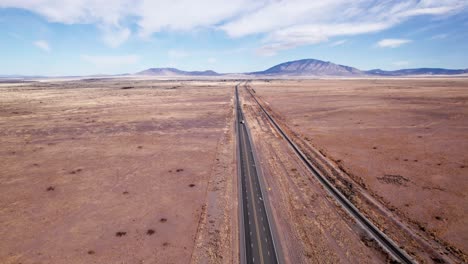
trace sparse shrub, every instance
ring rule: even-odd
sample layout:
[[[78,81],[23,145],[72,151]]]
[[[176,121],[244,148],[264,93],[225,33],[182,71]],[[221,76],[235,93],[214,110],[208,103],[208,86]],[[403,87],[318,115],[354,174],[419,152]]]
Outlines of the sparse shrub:
[[[119,237],[125,236],[127,233],[123,231],[118,231],[117,233],[116,231],[116,236]]]

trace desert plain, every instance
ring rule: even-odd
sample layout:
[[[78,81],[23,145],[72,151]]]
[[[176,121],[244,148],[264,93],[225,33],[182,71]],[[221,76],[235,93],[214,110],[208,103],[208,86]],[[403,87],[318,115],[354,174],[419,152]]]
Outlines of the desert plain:
[[[226,176],[234,174],[235,156],[229,149],[233,144],[232,131],[232,86],[220,83],[143,82],[86,80],[80,81],[34,83],[18,86],[3,85],[0,89],[0,153],[1,157],[0,200],[0,263],[187,263],[194,259],[210,258],[209,254],[222,254],[225,259],[229,259],[233,240],[230,221],[237,218],[230,216],[235,200],[230,197],[232,179]],[[203,244],[210,227],[218,244],[211,247]],[[210,207],[215,201],[217,205],[215,210]],[[227,247],[230,254],[222,253]]]
[[[465,262],[468,249],[468,197],[468,79],[440,79],[408,78],[406,79],[336,80],[278,80],[254,81],[249,84],[254,93],[285,127],[308,147],[317,151],[348,177],[347,185],[355,184],[348,190],[352,200],[358,191],[365,192],[364,196],[370,196],[391,212],[385,217],[396,217],[426,241],[436,240],[439,245],[438,251],[443,255],[455,254]],[[434,256],[422,257],[418,249],[411,249],[411,245],[405,245],[410,253],[414,254],[416,260],[430,262],[438,259]],[[391,234],[391,227],[383,224],[382,228]],[[365,206],[355,199],[361,210],[366,211]],[[372,213],[370,209],[367,213],[372,218]],[[403,244],[412,242],[402,240]],[[373,222],[379,222],[376,216]]]
[[[234,103],[234,86],[241,81],[201,80],[164,80],[89,79],[71,81],[0,84],[0,256],[0,263],[239,263],[238,200]],[[420,262],[437,261],[434,252],[455,261],[467,261],[468,243],[467,215],[468,201],[468,79],[409,78],[405,79],[303,80],[256,80],[246,83],[254,94],[305,148],[317,151],[322,159],[345,175],[351,200],[396,241],[405,245],[411,255]],[[262,115],[248,92],[242,88],[241,98],[265,180],[284,259],[289,263],[373,263],[389,261],[333,201],[312,177]],[[394,217],[412,233],[411,238],[399,234],[395,223],[388,224],[386,218]],[[366,196],[380,206],[383,213],[374,216]],[[412,245],[414,238],[435,249],[424,251],[422,244]]]

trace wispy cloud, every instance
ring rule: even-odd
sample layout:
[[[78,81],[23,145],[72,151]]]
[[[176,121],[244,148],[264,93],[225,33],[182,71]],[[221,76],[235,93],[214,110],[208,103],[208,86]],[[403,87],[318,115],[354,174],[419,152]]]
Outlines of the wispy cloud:
[[[384,40],[380,40],[377,44],[378,47],[387,48],[395,48],[400,47],[400,46],[411,42],[411,40],[407,39],[382,39]]]
[[[102,36],[102,40],[109,46],[113,48],[117,48],[118,47],[126,41],[130,37],[131,33],[131,32],[128,28],[122,27],[117,27],[101,26],[101,29],[103,33]]]
[[[299,45],[300,44],[294,43],[273,43],[271,44],[266,44],[256,50],[255,54],[262,56],[270,57],[276,55],[278,51],[290,49],[295,47]],[[318,41],[314,43],[316,43],[320,42],[320,40],[316,40]]]
[[[116,0],[111,2],[99,0],[73,0],[65,1],[43,0],[1,0],[0,7],[10,7],[27,9],[40,15],[52,22],[67,24],[95,24],[101,30],[103,41],[112,47],[119,46],[131,36],[147,37],[159,32],[190,32],[200,28],[221,30],[231,37],[236,38],[252,35],[259,35],[264,44],[258,51],[271,54],[277,51],[327,41],[333,37],[343,37],[378,32],[395,26],[413,17],[424,15],[428,16],[447,17],[454,14],[467,11],[468,0],[443,0],[437,1],[427,0],[389,1],[361,0],[359,1],[335,0],[312,1],[308,0],[284,0],[280,1],[262,0],[255,1],[245,0],[198,0],[161,0],[157,1],[143,0]]]
[[[339,40],[334,42],[329,45],[333,47],[337,46],[340,46],[346,43],[348,41],[345,39],[341,40]]]
[[[467,1],[460,1],[378,1],[365,0],[357,1],[334,0],[320,1],[298,1],[293,5],[288,5],[289,1],[275,1],[255,11],[220,26],[226,32],[233,37],[240,37],[255,34],[262,34],[266,35],[264,39],[265,44],[258,50],[258,54],[271,56],[282,50],[304,45],[308,45],[326,41],[332,37],[358,35],[379,32],[395,26],[413,17],[422,15],[439,16],[447,17],[458,12],[465,12],[468,5]]]
[[[118,55],[114,56],[100,55],[81,55],[81,59],[87,62],[92,64],[97,68],[116,68],[124,66],[135,64],[140,60],[139,56],[135,55]]]
[[[34,45],[39,48],[43,50],[43,51],[50,52],[51,50],[51,49],[47,41],[43,40],[38,40],[32,43],[34,44]]]
[[[431,39],[434,40],[446,39],[448,36],[448,34],[438,34],[433,36],[432,35]]]

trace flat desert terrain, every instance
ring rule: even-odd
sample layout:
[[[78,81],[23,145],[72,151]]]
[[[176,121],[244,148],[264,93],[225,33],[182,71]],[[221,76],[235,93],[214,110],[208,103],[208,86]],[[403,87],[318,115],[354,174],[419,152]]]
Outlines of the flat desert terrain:
[[[434,240],[441,244],[443,248],[437,250],[442,254],[454,254],[466,261],[468,250],[468,177],[468,79],[383,79],[381,80],[298,80],[254,81],[249,84],[255,94],[288,129],[346,173],[352,183],[380,202],[391,212],[413,229],[424,240]],[[411,254],[418,256],[418,252],[411,252],[411,245],[406,245]],[[351,199],[354,194],[352,189],[350,193]]]
[[[0,232],[0,263],[239,263],[239,200],[235,123],[234,81],[97,79],[0,84]],[[259,80],[243,82],[331,181],[373,222],[420,263],[440,262],[444,259],[466,262],[468,249],[468,150],[468,79],[433,79],[334,80]],[[245,87],[241,85],[239,89],[240,100],[252,139],[258,167],[271,210],[273,229],[279,241],[280,257],[287,263],[380,263],[390,261],[387,255],[327,193],[271,125]]]
[[[202,262],[222,256],[227,261],[237,262],[237,255],[230,253],[237,249],[237,201],[234,193],[235,157],[233,128],[233,83],[221,83],[106,80],[86,80],[88,81],[45,82],[13,85],[3,84],[0,88],[0,239],[0,263],[177,263]]]
[[[388,256],[381,251],[349,216],[346,212],[339,207],[333,198],[329,197],[319,181],[312,177],[309,171],[280,136],[260,110],[255,102],[243,87],[240,91],[246,120],[251,132],[252,138],[262,173],[280,246],[282,250],[281,254],[286,263],[384,263],[388,261]]]

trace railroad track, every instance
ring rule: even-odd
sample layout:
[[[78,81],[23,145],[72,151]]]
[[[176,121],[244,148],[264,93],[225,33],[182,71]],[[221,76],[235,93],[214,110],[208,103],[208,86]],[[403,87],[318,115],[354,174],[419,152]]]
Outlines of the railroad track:
[[[303,161],[306,166],[331,195],[360,225],[366,232],[378,242],[380,246],[396,260],[402,263],[416,263],[407,253],[397,246],[395,242],[388,237],[381,231],[357,209],[338,189],[334,187],[332,183],[319,171],[299,148],[286,134],[283,130],[273,118],[265,109],[257,99],[250,89],[245,84],[245,88],[260,108],[265,115],[275,128],[288,143],[292,148],[299,158]]]
[[[238,148],[238,156],[239,160],[238,164],[239,170],[241,195],[239,197],[242,201],[242,206],[240,211],[241,219],[240,217],[241,228],[244,232],[241,235],[241,263],[256,264],[273,264],[278,263],[278,258],[268,214],[268,201],[262,190],[262,184],[259,178],[259,173],[256,167],[252,144],[249,135],[247,124],[245,120],[239,100],[238,91],[238,84],[235,88],[236,96],[236,101]]]

